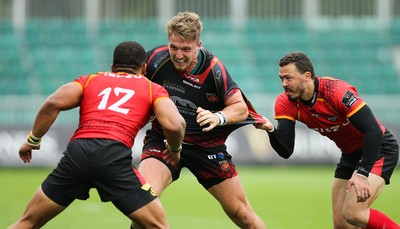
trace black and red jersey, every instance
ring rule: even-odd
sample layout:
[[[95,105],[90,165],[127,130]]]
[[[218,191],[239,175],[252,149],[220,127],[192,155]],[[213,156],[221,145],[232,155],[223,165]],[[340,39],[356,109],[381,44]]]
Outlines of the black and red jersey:
[[[185,142],[199,145],[205,147],[217,146],[223,144],[230,133],[241,126],[263,120],[261,116],[255,112],[253,107],[243,95],[248,105],[250,115],[245,121],[232,125],[218,126],[209,132],[203,132],[201,127],[196,121],[196,111],[198,107],[215,112],[222,110],[225,107],[224,102],[230,95],[236,92],[240,89],[220,60],[205,48],[201,48],[199,52],[199,66],[193,74],[177,71],[172,63],[169,51],[167,46],[161,46],[147,52],[148,58],[146,75],[150,80],[163,86],[166,88],[179,111],[186,121],[186,132],[184,140]],[[160,124],[155,120],[152,125],[152,129],[162,134]]]

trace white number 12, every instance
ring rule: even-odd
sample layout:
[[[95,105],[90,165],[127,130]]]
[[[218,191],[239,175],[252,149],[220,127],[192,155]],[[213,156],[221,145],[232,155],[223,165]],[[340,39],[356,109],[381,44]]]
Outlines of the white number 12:
[[[135,93],[135,91],[128,89],[116,87],[117,88],[111,89],[113,88],[107,88],[102,91],[98,94],[98,96],[102,96],[102,99],[98,107],[99,110],[109,109],[110,110],[121,113],[126,114],[130,111],[126,108],[121,108],[120,106],[129,100]],[[115,95],[119,97],[120,93],[124,93],[125,95],[117,101],[109,106],[107,108],[107,105],[110,94],[113,89]]]

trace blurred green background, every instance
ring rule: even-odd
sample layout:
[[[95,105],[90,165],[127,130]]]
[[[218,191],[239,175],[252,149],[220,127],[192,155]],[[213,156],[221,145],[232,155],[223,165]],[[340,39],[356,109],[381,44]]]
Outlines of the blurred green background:
[[[0,0],[0,136],[3,142],[0,147],[0,228],[4,228],[18,218],[37,187],[56,164],[77,124],[78,109],[62,113],[49,132],[44,138],[41,150],[34,154],[34,161],[29,165],[24,165],[16,153],[31,127],[37,111],[44,99],[60,86],[82,75],[109,70],[115,45],[125,40],[137,40],[147,49],[167,43],[165,28],[166,21],[179,11],[190,10],[198,13],[203,22],[202,44],[221,60],[259,113],[272,119],[275,98],[282,91],[278,74],[278,60],[288,52],[303,51],[312,59],[317,75],[344,79],[357,87],[360,94],[383,124],[391,129],[398,140],[400,132],[400,0],[158,0]],[[330,192],[334,167],[340,155],[335,145],[330,141],[298,124],[295,154],[288,160],[280,159],[270,147],[267,134],[250,127],[241,128],[233,133],[228,140],[228,148],[239,168],[240,176],[254,209],[266,222],[270,229],[311,229],[332,228]],[[214,199],[200,186],[189,172],[185,171],[179,181],[166,190],[162,200],[167,212],[172,228],[235,228]],[[94,190],[89,201],[77,201],[44,228],[128,228],[130,222],[109,203],[101,204],[97,194]],[[399,194],[400,173],[398,168],[393,176],[391,185],[387,186],[374,205],[399,222]],[[140,131],[133,150],[136,163],[141,150],[143,135]]]

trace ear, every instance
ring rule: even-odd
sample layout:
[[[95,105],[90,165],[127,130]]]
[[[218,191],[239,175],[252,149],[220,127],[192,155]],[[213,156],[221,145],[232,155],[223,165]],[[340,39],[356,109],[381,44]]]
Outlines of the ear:
[[[144,64],[141,68],[142,75],[145,75],[146,74],[147,64]]]
[[[312,75],[311,72],[307,71],[305,73],[306,78],[311,80],[312,79]]]
[[[202,43],[201,39],[198,43],[197,47],[200,48],[201,48],[202,44]]]

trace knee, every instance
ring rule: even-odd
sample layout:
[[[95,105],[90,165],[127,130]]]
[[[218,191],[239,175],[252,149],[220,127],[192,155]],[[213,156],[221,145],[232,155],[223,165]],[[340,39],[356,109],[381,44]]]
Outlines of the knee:
[[[237,207],[236,211],[230,213],[229,215],[232,220],[241,228],[255,228],[254,225],[256,224],[257,218],[255,214],[250,207],[242,206],[238,208]]]
[[[20,228],[29,229],[33,229],[40,228],[41,226],[27,219],[21,219],[14,224],[9,226],[7,229],[16,229]]]
[[[362,221],[362,213],[361,211],[349,208],[344,209],[344,210],[342,215],[345,222],[353,225],[357,225],[361,223]]]

